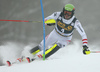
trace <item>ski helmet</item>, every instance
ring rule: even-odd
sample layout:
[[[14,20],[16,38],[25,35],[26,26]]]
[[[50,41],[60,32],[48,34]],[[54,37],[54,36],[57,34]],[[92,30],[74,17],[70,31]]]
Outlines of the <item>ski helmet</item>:
[[[70,16],[70,19],[74,14],[75,9],[74,5],[70,4],[66,4],[63,9],[63,15],[64,15],[68,14],[66,15]]]

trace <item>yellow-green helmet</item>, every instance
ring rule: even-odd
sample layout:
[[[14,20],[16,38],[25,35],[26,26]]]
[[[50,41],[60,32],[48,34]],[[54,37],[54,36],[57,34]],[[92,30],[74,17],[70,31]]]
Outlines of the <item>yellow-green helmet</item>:
[[[74,14],[75,9],[74,5],[70,4],[66,4],[63,9],[63,15],[65,10],[66,11],[72,12],[71,18]]]
[[[64,8],[64,10],[71,11],[75,10],[75,9],[74,5],[70,4],[66,4]]]

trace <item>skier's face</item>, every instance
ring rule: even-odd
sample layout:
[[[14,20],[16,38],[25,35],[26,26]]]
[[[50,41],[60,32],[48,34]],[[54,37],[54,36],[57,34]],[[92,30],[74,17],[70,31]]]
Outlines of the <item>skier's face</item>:
[[[68,20],[69,19],[71,18],[72,12],[68,11],[64,11],[64,18]]]

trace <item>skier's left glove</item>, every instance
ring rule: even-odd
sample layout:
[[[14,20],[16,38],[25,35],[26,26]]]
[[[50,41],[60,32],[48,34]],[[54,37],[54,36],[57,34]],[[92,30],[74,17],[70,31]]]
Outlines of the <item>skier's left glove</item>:
[[[55,25],[56,21],[53,19],[48,19],[50,20],[45,20],[45,24],[48,26],[50,26]]]
[[[90,54],[90,51],[86,45],[84,45],[83,48],[83,54],[87,55]]]

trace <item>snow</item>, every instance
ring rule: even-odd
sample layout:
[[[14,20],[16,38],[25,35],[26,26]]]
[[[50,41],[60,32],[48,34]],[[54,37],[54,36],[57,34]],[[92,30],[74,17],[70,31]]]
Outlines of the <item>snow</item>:
[[[0,72],[100,72],[100,53],[92,53],[88,55],[84,55],[82,52],[81,42],[77,40],[75,40],[72,44],[67,46],[67,47],[61,49],[53,55],[44,61],[42,60],[36,60],[30,63],[14,64],[10,67],[6,66],[8,65],[2,66],[0,66]],[[98,49],[99,47],[97,46],[91,45],[89,46],[91,51],[96,50],[100,50]],[[92,47],[96,47],[95,49]]]

